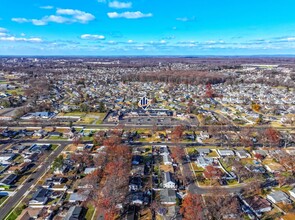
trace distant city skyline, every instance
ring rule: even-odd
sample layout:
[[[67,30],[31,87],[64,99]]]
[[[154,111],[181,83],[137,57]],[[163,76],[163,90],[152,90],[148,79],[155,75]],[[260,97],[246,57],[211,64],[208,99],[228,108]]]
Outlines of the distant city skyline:
[[[14,55],[45,56],[50,55],[75,56],[144,56],[148,55],[153,56],[173,55],[178,56],[199,56],[213,55],[217,56],[254,55],[274,55],[295,54],[295,16],[294,12],[295,4],[294,0],[271,0],[267,1],[255,0],[242,1],[230,0],[115,0],[26,0],[2,0],[0,10],[0,55]]]

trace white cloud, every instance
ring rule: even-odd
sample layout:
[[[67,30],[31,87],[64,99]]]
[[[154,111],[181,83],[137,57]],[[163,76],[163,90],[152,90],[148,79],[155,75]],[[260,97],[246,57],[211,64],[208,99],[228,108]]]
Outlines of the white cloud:
[[[67,15],[74,16],[72,17],[78,21],[76,22],[85,23],[86,23],[90,21],[95,19],[95,16],[89,13],[83,11],[71,9],[57,9],[56,13],[62,15]]]
[[[0,40],[3,41],[19,42],[26,42],[37,43],[41,43],[43,40],[40,38],[20,38],[12,36],[8,36],[10,37],[0,37]]]
[[[30,20],[25,18],[12,18],[11,20],[18,23],[23,23],[30,22]]]
[[[112,1],[114,2],[109,2],[108,6],[111,8],[123,9],[124,8],[131,8],[132,6],[132,2],[126,2]]]
[[[84,24],[89,22],[90,21],[95,19],[95,16],[89,13],[78,10],[70,9],[57,9],[56,14],[57,15],[53,15],[45,16],[40,19],[36,19],[18,18],[12,18],[12,21],[19,23],[32,23],[33,25],[40,26],[46,25],[50,22],[63,24],[61,23],[82,23]]]
[[[135,19],[148,17],[152,17],[153,16],[152,13],[149,13],[145,14],[139,11],[133,12],[126,11],[128,12],[119,13],[115,12],[111,12],[107,13],[108,17],[111,18],[118,18]]]
[[[71,19],[57,15],[51,15],[47,17],[44,19],[48,22],[62,23],[71,22]]]
[[[156,45],[155,46],[159,45],[163,45],[167,44],[167,41],[163,40],[159,40],[161,41],[150,41],[146,44],[152,45]]]
[[[113,45],[117,45],[119,43],[115,41],[108,41],[108,44]]]
[[[132,40],[129,40],[126,42],[131,44],[135,42]]]
[[[94,35],[88,34],[84,34],[80,36],[81,39],[88,40],[104,40],[105,38],[105,36],[101,35]]]
[[[47,10],[55,8],[52,6],[48,5],[46,6],[42,6],[39,8],[43,9],[47,9]]]
[[[195,16],[191,17],[190,18],[188,17],[182,17],[176,18],[176,20],[184,22],[192,21],[195,20]]]
[[[0,27],[0,32],[3,33],[7,32],[7,29]]]
[[[37,19],[33,19],[30,21],[28,22],[33,22],[31,23],[37,26],[40,26],[47,25],[48,21],[47,23],[46,19],[42,18],[44,19],[39,20]]]

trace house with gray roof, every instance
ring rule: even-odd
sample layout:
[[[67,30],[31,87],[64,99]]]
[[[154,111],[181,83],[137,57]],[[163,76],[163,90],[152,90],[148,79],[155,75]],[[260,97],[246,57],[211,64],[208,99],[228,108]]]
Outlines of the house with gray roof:
[[[10,187],[16,179],[17,177],[18,176],[14,174],[10,174],[4,177],[4,178],[0,180],[0,188],[9,189]]]
[[[160,191],[160,198],[161,204],[174,205],[176,204],[176,195],[175,190],[171,189],[164,189]]]
[[[286,204],[292,203],[291,202],[291,200],[290,200],[288,195],[282,191],[275,191],[267,195],[267,199],[274,203],[278,203],[282,202]]]
[[[42,187],[41,187],[39,188],[38,188],[36,192],[33,194],[32,198],[29,202],[29,206],[32,207],[37,206],[41,206],[45,205],[49,198],[51,193],[51,191]]]
[[[170,156],[165,154],[164,156],[163,154],[163,161],[164,165],[172,165],[172,160]]]
[[[207,155],[212,151],[208,148],[198,148],[197,151],[200,155]]]
[[[234,154],[235,156],[234,151],[230,150],[217,150],[218,154],[222,157],[230,156],[234,156]]]
[[[79,206],[72,206],[68,211],[67,215],[65,216],[64,220],[78,220],[83,219],[82,214],[83,216],[83,207]]]
[[[213,164],[214,160],[213,158],[207,157],[199,156],[195,162],[199,167],[205,168],[205,167]]]
[[[86,200],[88,196],[87,194],[89,194],[89,190],[88,192],[83,193],[85,194],[80,193],[82,194],[78,193],[73,193],[70,195],[69,202],[73,203],[76,202],[81,202],[86,201]]]
[[[236,150],[235,152],[238,157],[242,159],[243,158],[250,158],[251,156],[249,153],[244,150]]]

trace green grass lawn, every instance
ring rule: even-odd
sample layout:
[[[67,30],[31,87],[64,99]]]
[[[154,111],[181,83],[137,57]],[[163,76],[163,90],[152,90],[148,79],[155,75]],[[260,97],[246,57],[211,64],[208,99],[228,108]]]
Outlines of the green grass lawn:
[[[232,172],[232,166],[228,165],[224,160],[221,159],[219,160],[222,165],[226,170],[230,172],[231,170]]]
[[[83,139],[83,141],[93,141],[93,137],[85,136],[81,139]]]
[[[50,140],[66,140],[68,139],[61,136],[51,136],[47,138]]]
[[[204,168],[198,166],[194,163],[191,163],[193,168],[195,172],[200,172],[204,171]]]
[[[280,190],[286,192],[288,195],[288,191],[292,190],[294,188],[291,186],[287,185],[285,186],[279,187],[275,187],[274,190]]]
[[[70,197],[71,194],[69,193],[67,193],[65,200],[66,201],[68,201]]]
[[[55,203],[59,200],[59,198],[55,198],[57,199],[54,199],[48,202],[48,205],[51,205]]]
[[[93,215],[95,211],[95,209],[92,205],[88,205],[87,209],[88,207],[88,209],[85,216],[86,220],[91,220]]]
[[[13,94],[19,95],[23,95],[24,93],[22,89],[20,88],[12,90],[7,90],[7,93],[12,95]]]
[[[13,220],[17,219],[17,218],[26,207],[26,206],[25,204],[21,204],[17,207],[16,208],[16,209],[8,215],[7,220]]]
[[[192,154],[195,153],[196,149],[195,147],[187,147],[186,149],[188,154]]]
[[[238,181],[236,180],[229,180],[227,181],[229,186],[238,184]]]
[[[4,196],[0,198],[0,206],[8,197],[8,196]]]
[[[218,155],[216,151],[214,150],[212,150],[208,155],[208,157],[218,157]]]
[[[60,115],[67,116],[77,116],[82,117],[86,115],[88,113],[84,112],[74,111],[74,112],[60,113]]]
[[[58,146],[59,145],[51,145],[51,150],[54,151]]]

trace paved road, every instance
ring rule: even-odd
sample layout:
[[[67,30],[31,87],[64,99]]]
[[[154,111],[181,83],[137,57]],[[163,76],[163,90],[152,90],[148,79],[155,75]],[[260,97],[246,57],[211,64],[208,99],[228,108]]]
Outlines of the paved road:
[[[52,163],[55,158],[60,154],[67,144],[65,143],[61,143],[58,147],[45,161],[38,170],[29,177],[33,179],[33,181],[29,182],[26,181],[23,185],[13,196],[9,197],[5,204],[1,207],[0,212],[0,220],[6,219],[5,218],[5,217],[11,210],[11,209],[15,207],[21,199],[23,195],[29,191],[31,186],[33,186],[38,180],[48,169]]]
[[[2,125],[0,128],[6,128],[7,126],[11,128],[18,129],[23,129],[27,127],[57,127],[59,126],[64,127],[68,127],[68,123],[64,124],[48,123],[44,124],[40,123],[29,124],[21,124],[11,123],[6,125]],[[88,129],[103,128],[111,128],[119,126],[116,124],[101,124],[97,125],[83,124],[75,124],[72,126],[83,127],[84,127]],[[229,125],[228,126],[222,125],[214,125],[214,127],[220,127],[221,129],[226,128],[226,130],[236,131],[246,129],[248,129],[248,127],[235,126]],[[127,128],[151,128],[155,125],[149,124],[139,125],[135,124],[122,124]],[[200,126],[196,125],[191,125],[190,127],[202,130],[206,129],[213,126],[208,125],[204,125]],[[295,127],[294,126],[290,127],[272,126],[274,128],[280,130],[286,130],[295,129]],[[259,126],[255,125],[250,128],[258,130],[264,129],[269,127],[269,125],[267,125],[263,126],[263,125]],[[156,127],[163,128],[172,128],[176,126],[176,125],[171,126],[165,125],[159,125]]]

